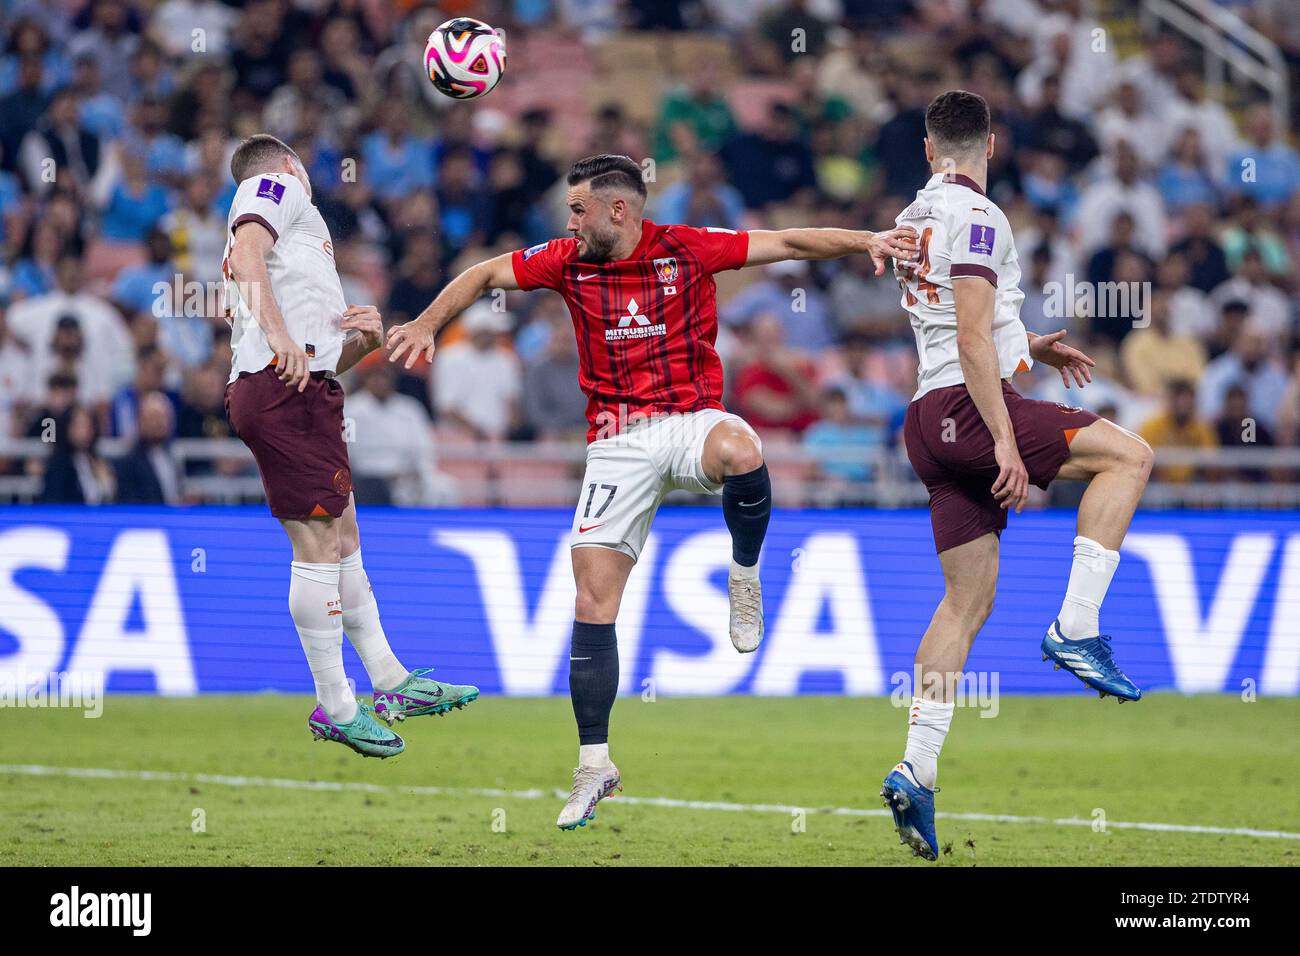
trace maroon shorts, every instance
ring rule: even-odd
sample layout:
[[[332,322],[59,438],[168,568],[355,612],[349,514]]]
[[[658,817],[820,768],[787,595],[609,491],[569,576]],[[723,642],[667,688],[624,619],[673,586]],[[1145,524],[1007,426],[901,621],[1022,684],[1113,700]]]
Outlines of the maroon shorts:
[[[234,431],[252,452],[259,468],[272,515],[281,519],[298,520],[316,517],[340,517],[347,506],[352,485],[346,444],[343,435],[344,388],[334,379],[321,372],[313,373],[302,393],[283,384],[272,367],[255,373],[243,373],[226,387],[225,408]]]
[[[994,442],[964,384],[932,390],[908,405],[903,436],[912,466],[929,491],[929,503],[936,549],[940,552],[974,540],[990,532],[999,533],[1007,526],[1007,514],[990,491],[999,471],[994,454]],[[1024,398],[1005,380],[1001,385],[1021,458],[1032,483],[1045,490],[1069,456],[1069,445],[1076,432],[1099,418],[1090,412],[1056,403]]]

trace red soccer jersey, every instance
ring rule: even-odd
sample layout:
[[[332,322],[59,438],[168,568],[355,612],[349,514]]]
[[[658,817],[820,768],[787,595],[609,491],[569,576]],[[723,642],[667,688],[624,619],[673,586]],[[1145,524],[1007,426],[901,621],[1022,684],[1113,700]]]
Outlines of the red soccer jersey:
[[[512,254],[515,278],[522,290],[555,289],[565,298],[574,324],[580,359],[579,385],[588,398],[589,441],[615,434],[631,416],[682,413],[708,408],[722,409],[723,368],[715,347],[718,326],[714,272],[742,268],[748,255],[748,233],[722,229],[658,224],[644,219],[641,241],[628,258],[602,264],[578,261],[576,238],[555,239]]]

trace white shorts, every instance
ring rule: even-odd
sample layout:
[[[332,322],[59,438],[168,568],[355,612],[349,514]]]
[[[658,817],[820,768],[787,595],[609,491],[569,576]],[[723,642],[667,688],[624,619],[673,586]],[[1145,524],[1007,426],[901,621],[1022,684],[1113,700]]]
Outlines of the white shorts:
[[[710,481],[703,471],[702,456],[706,438],[714,426],[725,421],[736,421],[748,429],[762,448],[757,434],[738,415],[717,409],[706,409],[694,412],[660,417],[631,424],[620,434],[588,444],[587,461],[570,537],[570,547],[602,547],[618,550],[637,560],[648,536],[652,521],[663,498],[671,491],[679,489],[695,493],[722,494],[722,484]]]

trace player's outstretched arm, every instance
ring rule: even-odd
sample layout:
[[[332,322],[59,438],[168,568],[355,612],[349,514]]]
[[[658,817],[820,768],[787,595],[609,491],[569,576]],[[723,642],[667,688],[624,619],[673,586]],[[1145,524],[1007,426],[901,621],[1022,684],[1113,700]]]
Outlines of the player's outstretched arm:
[[[309,361],[305,352],[290,336],[282,314],[273,294],[266,259],[276,239],[260,222],[248,221],[237,226],[228,262],[242,301],[247,305],[264,334],[274,356],[278,375],[287,386],[303,391],[310,377]]]
[[[750,231],[746,266],[762,265],[785,260],[832,259],[854,254],[869,254],[876,266],[876,275],[882,275],[889,257],[908,263],[917,257],[917,233],[911,226],[905,226],[878,233],[868,231],[831,228],[796,228],[776,231],[762,230]]]
[[[375,305],[351,305],[342,313],[341,328],[347,332],[336,367],[336,373],[341,374],[352,368],[368,354],[383,344],[383,331],[382,316]]]
[[[1019,454],[1013,427],[1002,392],[999,359],[992,331],[996,294],[995,287],[982,277],[955,277],[952,283],[956,314],[958,355],[966,387],[994,441],[995,458],[1000,471],[992,487],[992,492],[1003,508],[1020,511],[1028,498],[1028,474]]]
[[[434,353],[436,336],[442,328],[490,289],[517,290],[518,286],[512,263],[512,254],[507,253],[471,266],[446,285],[432,303],[415,319],[390,330],[387,341],[390,362],[395,362],[406,354],[405,368],[410,369],[422,353],[431,362]]]

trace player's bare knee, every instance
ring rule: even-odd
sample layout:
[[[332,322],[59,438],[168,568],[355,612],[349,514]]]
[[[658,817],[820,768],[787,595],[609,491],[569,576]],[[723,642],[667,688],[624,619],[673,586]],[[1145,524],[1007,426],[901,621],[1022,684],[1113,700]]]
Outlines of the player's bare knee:
[[[744,475],[759,469],[763,464],[762,453],[754,437],[745,430],[737,428],[729,431],[720,444],[719,451],[724,475]]]
[[[582,575],[576,579],[575,619],[586,623],[601,624],[614,622],[620,601],[620,595]]]
[[[1145,483],[1151,472],[1154,460],[1154,452],[1146,441],[1137,435],[1125,432],[1115,446],[1109,464],[1109,469],[1127,474]]]
[[[575,604],[575,619],[585,623],[601,624],[612,623],[616,618],[618,602],[617,598],[610,595],[602,594],[595,590],[580,584],[577,589]]]
[[[1149,478],[1154,462],[1154,452],[1149,443],[1139,436],[1133,436],[1133,441],[1129,444],[1133,445],[1133,468],[1144,484]]]
[[[991,614],[996,594],[996,578],[986,584],[971,586],[954,587],[950,586],[946,592],[944,600],[958,619],[972,628],[972,633],[980,628]]]

